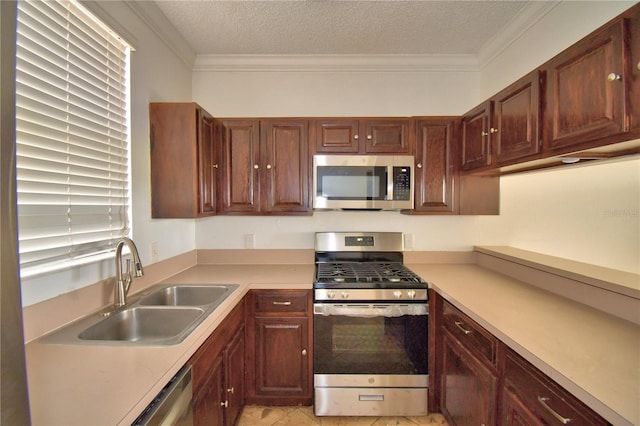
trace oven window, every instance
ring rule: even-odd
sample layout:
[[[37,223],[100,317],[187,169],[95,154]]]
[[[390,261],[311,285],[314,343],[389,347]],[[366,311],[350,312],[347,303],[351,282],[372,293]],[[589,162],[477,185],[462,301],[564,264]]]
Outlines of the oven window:
[[[387,178],[386,167],[374,166],[319,166],[317,169],[318,178],[316,191],[317,195],[325,198],[329,200],[384,200],[388,197],[386,193],[387,187]]]
[[[314,374],[378,374],[401,375],[427,374],[428,315],[406,315],[394,317],[377,316],[369,318],[340,315],[314,315]]]

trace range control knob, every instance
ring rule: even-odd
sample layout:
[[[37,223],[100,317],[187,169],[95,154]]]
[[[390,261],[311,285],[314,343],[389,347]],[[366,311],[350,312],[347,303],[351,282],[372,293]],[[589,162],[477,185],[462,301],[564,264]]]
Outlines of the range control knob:
[[[399,290],[395,290],[393,293],[393,297],[396,299],[400,299],[402,295],[402,292]]]
[[[331,299],[335,298],[335,292],[331,290],[327,291],[327,296],[330,300]]]
[[[341,293],[341,298],[343,299],[347,299],[349,296],[348,292],[344,291],[342,292]]]
[[[407,297],[410,299],[415,299],[416,295],[416,294],[415,290],[411,290],[407,291]]]

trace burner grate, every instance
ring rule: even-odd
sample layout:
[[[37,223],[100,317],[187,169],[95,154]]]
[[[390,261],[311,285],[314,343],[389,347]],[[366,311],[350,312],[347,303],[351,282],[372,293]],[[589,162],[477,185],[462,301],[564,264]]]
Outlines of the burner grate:
[[[335,263],[317,263],[317,282],[327,283],[332,282],[339,283],[343,282],[348,283],[355,283],[378,282],[386,283],[415,282],[422,282],[421,278],[400,263],[358,262],[339,262]]]

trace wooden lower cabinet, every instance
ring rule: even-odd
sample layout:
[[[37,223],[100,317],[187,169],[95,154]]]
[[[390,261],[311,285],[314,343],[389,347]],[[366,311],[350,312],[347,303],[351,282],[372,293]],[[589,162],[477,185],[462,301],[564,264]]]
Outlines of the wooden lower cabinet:
[[[440,410],[451,426],[482,425],[534,426],[567,424],[574,425],[609,425],[607,421],[542,372],[519,355],[433,290],[429,291],[430,314],[430,344],[432,348],[430,363],[429,411],[434,412]]]
[[[247,352],[246,363],[247,367],[246,386],[247,403],[265,405],[312,405],[312,369],[311,320],[311,292],[307,290],[253,290],[247,296]]]
[[[501,424],[508,426],[545,426],[523,403],[516,395],[507,389],[503,389],[502,410]]]
[[[557,424],[584,425],[605,425],[609,423],[535,367],[511,350],[506,350],[504,365],[504,396],[508,403],[504,405],[502,412],[502,422],[508,424],[516,424],[523,419],[534,417],[526,424],[537,425]]]
[[[441,406],[443,414],[455,425],[493,425],[496,421],[496,406],[498,382],[497,375],[488,368],[468,351],[456,338],[445,331],[443,338],[443,367],[441,383]]]
[[[222,404],[224,400],[223,391],[224,372],[221,355],[215,359],[213,366],[207,371],[208,379],[198,390],[194,389],[193,401],[194,421],[194,426],[217,425],[223,426],[224,422],[224,407]]]
[[[191,358],[189,362],[193,371],[193,393],[194,425],[221,426],[231,426],[236,423],[244,405],[245,345],[244,320],[244,303],[241,301]]]

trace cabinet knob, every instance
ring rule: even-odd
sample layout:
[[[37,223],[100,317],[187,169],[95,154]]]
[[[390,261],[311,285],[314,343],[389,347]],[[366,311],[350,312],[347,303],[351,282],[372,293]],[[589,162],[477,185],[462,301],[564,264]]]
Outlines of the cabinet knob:
[[[638,62],[637,65],[637,69],[640,70],[640,62]]]
[[[305,356],[307,355],[307,350],[305,349],[302,350],[302,355]]]
[[[367,139],[370,140],[374,139],[373,138],[372,135],[367,135]]]
[[[229,407],[228,406],[228,399],[227,401],[221,402],[221,406],[225,408]]]
[[[259,165],[255,164],[254,164],[253,168],[257,170],[258,168],[259,170]]]
[[[415,166],[419,169],[423,168],[422,167],[422,163],[419,163]]]
[[[353,136],[354,140],[358,140],[359,139],[359,135],[357,134],[356,134]],[[640,62],[639,65],[640,67]]]
[[[214,164],[213,163],[212,168],[217,169],[218,168],[218,164]]]
[[[490,128],[490,133],[493,134],[498,132],[498,129],[494,128]]]
[[[607,79],[609,82],[613,82],[621,80],[622,76],[616,73],[610,73],[609,75],[608,73]]]
[[[234,387],[230,387],[232,388],[228,388],[227,391],[229,393],[233,394],[234,392]]]
[[[481,137],[482,136],[484,137],[489,135],[489,133],[487,132],[482,131],[481,133]]]
[[[270,170],[272,168],[271,164],[267,164],[266,168]]]

